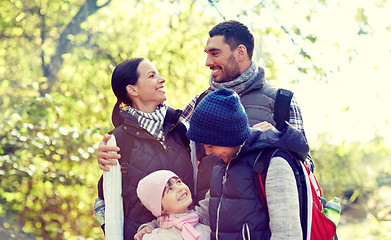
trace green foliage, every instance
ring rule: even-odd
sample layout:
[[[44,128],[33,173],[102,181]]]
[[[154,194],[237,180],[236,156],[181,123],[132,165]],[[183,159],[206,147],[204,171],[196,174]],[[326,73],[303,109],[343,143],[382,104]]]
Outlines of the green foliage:
[[[103,134],[111,130],[111,111],[115,101],[110,85],[111,72],[116,65],[128,58],[144,56],[154,62],[161,75],[167,79],[166,86],[169,104],[177,108],[183,108],[191,98],[207,87],[209,70],[204,67],[205,61],[204,45],[209,29],[218,21],[205,14],[198,1],[160,0],[117,1],[77,0],[58,1],[40,0],[12,0],[0,2],[0,179],[0,211],[1,227],[19,230],[35,235],[39,239],[101,239],[103,235],[94,217],[92,207],[94,199],[97,195],[96,184],[101,172],[96,162],[96,147]],[[377,185],[390,185],[391,166],[389,160],[390,152],[379,138],[366,145],[361,144],[333,146],[324,141],[320,148],[312,150],[316,163],[318,176],[327,197],[340,196],[347,190],[352,190],[360,195],[375,191]],[[320,41],[316,35],[302,32],[298,26],[267,27],[255,30],[256,39],[262,44],[262,38],[272,36],[277,40],[287,34],[295,45],[298,37],[312,45]],[[298,71],[325,76],[323,69],[315,65],[309,53],[298,47],[303,64],[297,64]],[[273,13],[281,10],[275,0],[270,3],[260,1],[253,9],[239,12],[246,16],[253,12],[259,15],[267,10]],[[271,74],[268,78],[275,79],[278,68],[266,49],[260,53]],[[357,19],[366,32],[368,23],[363,10],[358,10]],[[221,1],[208,1],[212,7]],[[308,20],[317,12],[311,10]],[[294,58],[286,56],[293,65]],[[351,58],[355,57],[353,48]]]
[[[32,232],[47,239],[61,239],[65,233],[78,232],[87,233],[91,228],[82,221],[93,214],[90,207],[92,200],[92,196],[96,195],[94,187],[99,173],[97,166],[91,164],[96,148],[93,144],[97,142],[101,136],[96,129],[80,129],[76,127],[58,125],[63,119],[63,114],[55,100],[49,96],[33,98],[12,106],[2,115],[0,126],[2,130],[0,146],[2,152],[0,156],[1,194],[2,209],[10,210],[18,213],[20,221],[24,222],[23,231]]]
[[[96,185],[101,172],[96,162],[96,148],[103,135],[111,129],[111,111],[115,101],[110,85],[111,72],[115,66],[127,58],[142,56],[150,58],[167,80],[166,85],[169,105],[179,108],[184,107],[194,95],[207,87],[208,70],[204,67],[204,44],[208,29],[214,22],[212,18],[206,19],[197,5],[191,1],[154,2],[150,1],[115,1],[96,12],[96,1],[65,1],[61,4],[51,1],[29,1],[25,4],[21,1],[0,1],[2,22],[0,27],[2,31],[0,45],[0,178],[0,218],[4,219],[3,227],[20,226],[15,228],[35,235],[40,239],[62,239],[99,238],[103,235],[94,216],[92,206],[97,193]],[[85,18],[75,17],[82,11]]]
[[[357,142],[349,143],[343,143],[339,145],[330,145],[327,140],[327,135],[322,135],[319,140],[320,144],[318,148],[311,148],[311,154],[315,162],[316,168],[315,174],[323,191],[323,194],[327,200],[337,196],[341,198],[346,207],[350,207],[354,203],[364,204],[373,215],[377,216],[379,212],[385,210],[376,204],[372,207],[367,205],[370,198],[377,195],[381,186],[389,186],[391,183],[391,174],[390,170],[391,166],[391,149],[386,147],[382,137],[378,137],[367,143],[361,143]]]

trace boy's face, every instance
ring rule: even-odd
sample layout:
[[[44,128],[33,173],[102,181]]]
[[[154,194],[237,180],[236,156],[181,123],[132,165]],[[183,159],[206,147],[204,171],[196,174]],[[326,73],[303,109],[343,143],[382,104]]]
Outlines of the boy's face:
[[[221,159],[226,163],[227,163],[235,157],[238,152],[240,148],[240,145],[232,147],[215,146],[207,144],[203,144],[205,148],[206,155],[211,155],[211,154],[215,155]]]
[[[190,190],[186,184],[182,182],[182,180],[178,178],[170,178],[169,182],[166,185],[166,187],[163,193],[162,202],[162,214],[173,214],[184,213],[188,212],[188,208],[192,202],[192,198]]]

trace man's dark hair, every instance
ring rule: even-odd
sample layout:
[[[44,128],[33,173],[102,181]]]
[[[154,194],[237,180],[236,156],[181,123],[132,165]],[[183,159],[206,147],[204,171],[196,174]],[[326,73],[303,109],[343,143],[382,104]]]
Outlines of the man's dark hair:
[[[248,27],[242,23],[235,20],[231,20],[220,23],[212,28],[209,32],[209,37],[213,37],[217,35],[221,35],[224,36],[224,42],[229,45],[231,50],[236,49],[242,43],[247,49],[248,55],[251,60],[254,49],[254,38]]]

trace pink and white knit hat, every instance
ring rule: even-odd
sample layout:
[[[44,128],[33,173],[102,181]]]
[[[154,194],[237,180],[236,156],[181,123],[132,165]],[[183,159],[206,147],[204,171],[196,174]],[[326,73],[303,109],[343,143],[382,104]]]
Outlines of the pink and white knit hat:
[[[161,202],[165,186],[169,179],[173,177],[179,177],[171,171],[167,170],[159,170],[154,172],[153,172],[145,177],[139,181],[137,189],[137,194],[139,198],[142,203],[147,209],[151,211],[154,216],[158,217],[161,215],[162,207],[162,203]]]

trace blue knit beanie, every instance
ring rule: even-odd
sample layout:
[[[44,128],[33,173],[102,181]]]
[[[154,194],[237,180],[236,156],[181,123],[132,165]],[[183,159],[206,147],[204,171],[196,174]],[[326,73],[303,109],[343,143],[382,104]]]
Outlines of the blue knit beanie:
[[[191,117],[190,126],[187,132],[187,137],[191,140],[205,144],[209,144],[215,146],[231,147],[243,144],[250,134],[250,129],[248,123],[248,118],[238,96],[234,91],[225,88],[221,88],[210,93],[198,104]]]

